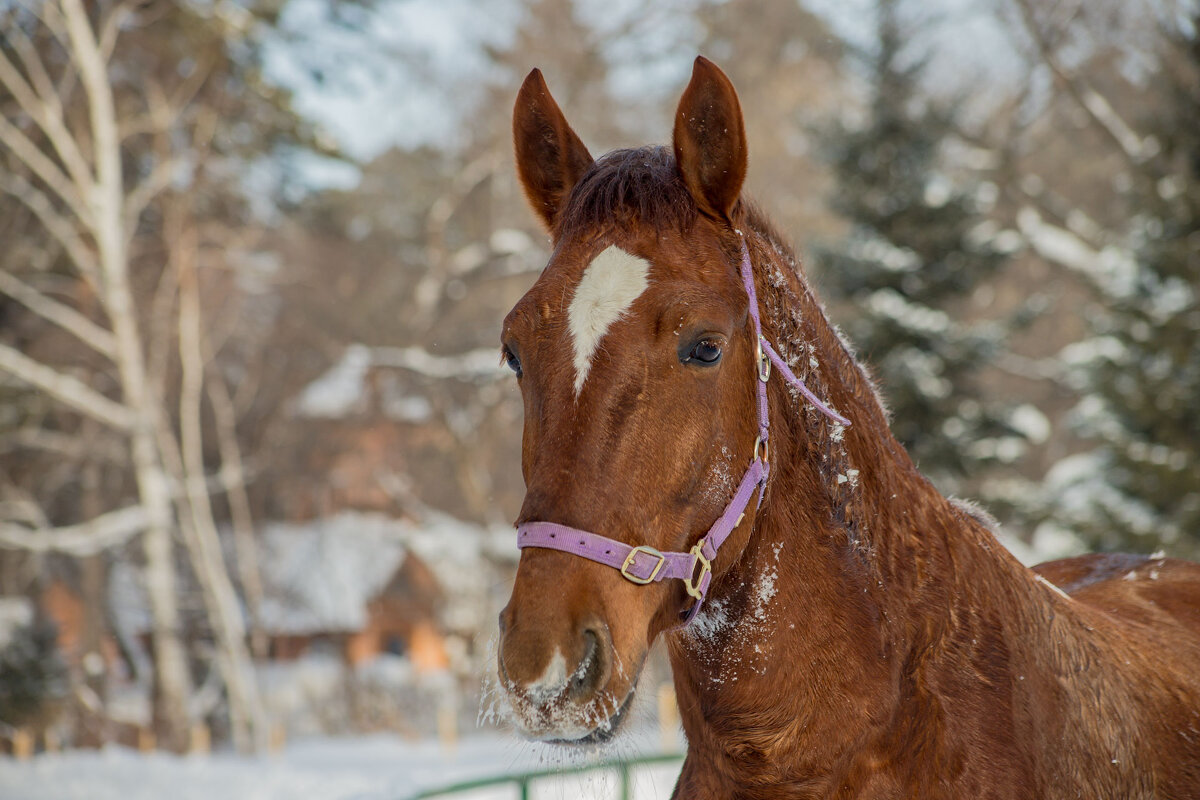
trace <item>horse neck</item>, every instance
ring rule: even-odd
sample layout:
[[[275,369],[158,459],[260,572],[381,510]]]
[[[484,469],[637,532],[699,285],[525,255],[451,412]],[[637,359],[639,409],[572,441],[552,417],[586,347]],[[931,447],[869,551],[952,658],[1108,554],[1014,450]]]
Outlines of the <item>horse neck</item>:
[[[769,384],[773,473],[761,522],[762,542],[807,543],[837,557],[838,566],[871,593],[885,583],[877,603],[893,613],[923,593],[954,589],[962,570],[961,558],[971,559],[971,580],[979,578],[976,567],[1003,580],[1026,571],[996,542],[983,515],[963,504],[946,499],[918,470],[908,454],[891,433],[885,408],[873,383],[800,275],[794,255],[769,234],[756,236],[756,284],[764,305],[764,330],[805,383],[853,422],[844,430],[774,377]]]
[[[812,736],[851,736],[845,704],[848,697],[862,699],[863,715],[895,701],[897,665],[956,625],[971,624],[967,617],[996,618],[988,598],[1014,595],[1007,587],[1032,584],[1033,578],[997,543],[982,523],[961,506],[944,498],[921,474],[888,429],[886,414],[870,381],[788,261],[792,256],[769,239],[755,236],[754,260],[765,331],[807,385],[853,422],[843,431],[772,376],[768,387],[771,422],[771,478],[746,548],[715,580],[707,607],[689,629],[669,643],[678,689],[696,710],[743,698],[752,705],[766,686],[795,698],[786,708],[805,708]],[[820,731],[821,707],[838,704],[826,717],[842,727]],[[704,724],[694,709],[690,728]]]

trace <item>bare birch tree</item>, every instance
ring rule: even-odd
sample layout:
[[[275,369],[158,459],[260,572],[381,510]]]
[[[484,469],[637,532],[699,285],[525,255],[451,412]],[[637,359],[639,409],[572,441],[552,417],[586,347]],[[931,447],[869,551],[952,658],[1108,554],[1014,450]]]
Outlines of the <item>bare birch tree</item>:
[[[46,248],[61,252],[64,269],[95,302],[97,313],[88,314],[38,287],[38,277],[22,280],[30,265],[0,264],[0,291],[32,314],[74,337],[93,369],[70,369],[0,342],[0,370],[73,412],[97,421],[125,441],[136,501],[93,518],[55,528],[27,520],[46,520],[47,514],[26,515],[26,521],[0,520],[0,546],[86,555],[140,536],[145,561],[144,580],[151,613],[155,671],[154,716],[162,743],[181,750],[189,730],[188,705],[191,689],[187,655],[181,638],[174,536],[179,531],[202,594],[219,653],[217,661],[227,689],[233,742],[244,751],[262,743],[266,732],[247,648],[240,606],[221,553],[203,454],[202,395],[228,397],[220,381],[208,374],[196,273],[188,240],[168,244],[171,254],[158,277],[160,304],[175,321],[166,341],[177,339],[182,376],[177,424],[168,409],[164,362],[162,330],[149,331],[139,305],[131,250],[149,209],[193,176],[203,133],[190,106],[206,75],[203,63],[172,85],[159,85],[157,75],[138,76],[145,94],[139,98],[115,90],[114,59],[122,35],[166,11],[126,1],[85,5],[81,0],[33,0],[4,11],[5,44],[0,54],[0,168],[0,192],[26,208],[41,224]],[[224,487],[244,499],[243,490],[222,471]],[[237,459],[237,449],[226,441],[221,449],[224,459]],[[219,403],[222,425],[229,427],[228,403]],[[187,221],[172,232],[187,235]]]

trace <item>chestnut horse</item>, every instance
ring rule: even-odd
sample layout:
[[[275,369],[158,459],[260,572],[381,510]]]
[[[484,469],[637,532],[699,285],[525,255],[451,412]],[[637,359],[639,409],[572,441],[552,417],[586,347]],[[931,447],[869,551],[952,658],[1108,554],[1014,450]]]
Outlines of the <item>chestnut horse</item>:
[[[675,798],[1200,798],[1200,565],[1152,557],[1095,554],[1025,569],[995,540],[986,513],[938,494],[893,437],[873,383],[825,316],[789,251],[761,213],[741,196],[748,151],[735,89],[718,67],[700,57],[676,114],[672,147],[615,151],[595,161],[566,121],[537,69],[526,78],[516,102],[513,122],[519,178],[551,236],[554,251],[543,273],[503,322],[503,356],[517,374],[524,405],[522,466],[527,492],[519,518],[521,558],[510,602],[500,616],[499,679],[516,725],[528,738],[579,743],[605,739],[620,725],[649,646],[664,634],[689,747]]]

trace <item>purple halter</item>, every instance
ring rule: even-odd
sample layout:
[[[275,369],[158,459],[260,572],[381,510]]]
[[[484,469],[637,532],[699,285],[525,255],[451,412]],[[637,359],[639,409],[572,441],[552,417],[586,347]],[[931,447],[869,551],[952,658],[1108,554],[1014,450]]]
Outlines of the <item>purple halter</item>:
[[[769,472],[768,445],[769,422],[766,388],[773,363],[784,379],[829,419],[844,426],[852,424],[818,398],[791,370],[772,345],[763,337],[750,257],[744,234],[738,230],[741,241],[741,275],[749,300],[749,309],[757,342],[758,436],[754,444],[753,457],[733,497],[717,520],[688,552],[663,552],[645,545],[633,546],[593,533],[552,522],[539,521],[527,522],[518,526],[518,548],[535,547],[558,550],[577,555],[617,569],[627,579],[636,584],[646,584],[670,578],[683,580],[686,590],[695,600],[682,624],[687,626],[698,613],[712,580],[712,563],[720,547],[741,521],[752,496],[757,492],[759,506]]]

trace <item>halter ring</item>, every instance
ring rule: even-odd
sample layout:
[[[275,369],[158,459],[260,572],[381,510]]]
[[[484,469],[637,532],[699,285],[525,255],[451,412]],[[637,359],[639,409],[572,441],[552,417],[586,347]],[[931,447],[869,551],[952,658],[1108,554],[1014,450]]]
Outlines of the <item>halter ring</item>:
[[[756,438],[754,446],[753,459],[757,460],[761,460],[764,464],[768,463],[769,457],[769,442],[760,436]],[[761,457],[760,455],[761,448]]]
[[[700,602],[704,599],[702,584],[706,575],[711,573],[711,561],[702,554],[703,539],[691,548],[690,553],[695,558],[691,575],[682,579],[687,593]]]
[[[771,361],[763,349],[761,336],[757,343],[758,379],[764,383],[768,382],[771,371]]]

